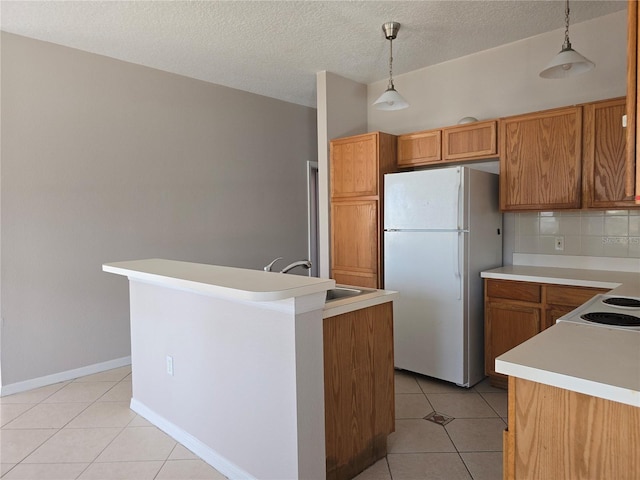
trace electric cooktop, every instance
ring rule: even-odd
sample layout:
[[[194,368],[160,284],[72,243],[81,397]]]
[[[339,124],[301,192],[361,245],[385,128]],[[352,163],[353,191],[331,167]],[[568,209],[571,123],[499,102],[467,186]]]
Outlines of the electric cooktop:
[[[581,306],[557,320],[557,322],[563,321],[584,324],[635,331],[640,333],[640,298],[615,296],[615,295],[600,294],[595,296],[590,300]]]

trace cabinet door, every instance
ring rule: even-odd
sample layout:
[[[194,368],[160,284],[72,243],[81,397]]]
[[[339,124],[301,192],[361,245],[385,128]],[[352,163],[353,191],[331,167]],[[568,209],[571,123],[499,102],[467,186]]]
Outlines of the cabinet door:
[[[441,130],[432,130],[403,135],[399,136],[397,140],[398,154],[398,167],[406,167],[429,164],[442,161],[441,146]]]
[[[350,479],[375,462],[386,455],[387,436],[395,430],[394,401],[393,335],[393,317],[392,302],[382,304],[323,319],[324,378],[325,382],[325,432],[327,479]]]
[[[330,186],[332,198],[364,196],[375,196],[379,195],[378,184],[378,133],[373,133],[331,141],[330,146]]]
[[[542,325],[543,329],[549,328],[555,324],[556,320],[580,306],[597,294],[606,292],[609,290],[589,287],[582,287],[555,285],[546,285],[546,305],[545,314]]]
[[[452,127],[444,128],[442,132],[443,140],[443,157],[445,161],[465,160],[472,159],[479,159],[493,157],[497,155],[497,121],[486,121]]]
[[[549,328],[554,325],[558,319],[574,310],[577,307],[568,306],[554,305],[550,305],[546,307],[542,328],[543,329]]]
[[[372,421],[373,405],[372,371],[371,352],[369,348],[369,338],[371,334],[371,326],[365,310],[357,310],[346,314],[328,318],[323,321],[324,367],[325,389],[325,433],[327,478],[352,478],[344,476],[345,470],[353,476],[366,466],[357,463],[363,459],[369,459],[374,455],[371,440],[374,436],[374,426]]]
[[[602,208],[617,207],[628,208],[634,205],[631,195],[625,195],[625,188],[626,132],[622,125],[622,118],[626,111],[626,103],[625,98],[588,104],[583,106],[583,197],[582,206],[589,208]]]
[[[540,308],[525,306],[506,302],[488,301],[485,310],[485,374],[495,377],[505,377],[495,371],[495,358],[539,333],[541,329],[540,320]]]
[[[373,200],[332,201],[331,208],[331,227],[332,277],[339,283],[367,287],[379,288],[380,283],[378,267],[379,261],[379,244],[381,240],[379,232],[378,201]]]
[[[581,107],[571,107],[506,118],[501,121],[500,190],[500,206],[503,211],[574,209],[580,207],[581,195],[581,148],[582,118]]]

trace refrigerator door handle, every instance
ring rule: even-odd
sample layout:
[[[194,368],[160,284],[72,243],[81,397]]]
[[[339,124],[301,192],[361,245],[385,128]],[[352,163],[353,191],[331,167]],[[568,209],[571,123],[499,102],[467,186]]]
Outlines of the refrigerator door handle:
[[[458,279],[458,300],[462,299],[463,282],[462,273],[462,263],[461,256],[462,252],[463,236],[463,232],[458,230],[458,239],[456,251],[457,261],[456,260],[457,271],[454,273],[456,278]]]
[[[463,210],[462,212],[463,205],[463,201],[462,194],[463,196],[462,185],[462,173],[463,175],[462,169],[458,167],[457,170],[458,175],[457,182],[457,226],[458,230],[463,230]]]

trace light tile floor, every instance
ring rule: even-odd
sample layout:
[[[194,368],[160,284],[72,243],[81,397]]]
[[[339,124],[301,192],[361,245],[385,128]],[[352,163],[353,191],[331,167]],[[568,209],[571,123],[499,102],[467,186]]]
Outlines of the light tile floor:
[[[0,398],[0,475],[1,479],[44,480],[98,479],[107,480],[176,480],[181,479],[218,480],[225,477],[160,430],[129,409],[131,394],[131,367],[124,367],[29,391]]]
[[[490,386],[488,379],[469,389],[408,372],[396,371],[395,379],[396,397],[396,431],[388,437],[388,456],[357,476],[356,480],[426,480],[431,479],[454,480],[502,480],[502,433],[507,425],[507,392]],[[454,418],[443,426],[423,419],[434,411]]]
[[[217,480],[226,478],[171,438],[129,409],[131,394],[130,367],[124,367],[21,393],[0,398],[0,475],[2,479],[44,480],[91,479],[116,480],[176,480],[181,479]],[[412,480],[433,479],[498,480],[502,478],[502,432],[506,426],[507,396],[505,391],[493,388],[485,381],[469,390],[408,372],[396,372],[396,431],[388,439],[388,455],[358,476],[357,480]],[[423,418],[434,411],[455,418],[444,426],[428,421]]]

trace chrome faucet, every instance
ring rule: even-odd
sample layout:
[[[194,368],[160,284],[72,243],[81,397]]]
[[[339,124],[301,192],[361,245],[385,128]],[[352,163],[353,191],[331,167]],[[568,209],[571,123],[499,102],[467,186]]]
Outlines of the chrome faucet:
[[[263,270],[267,272],[271,272],[274,264],[278,261],[282,259],[284,257],[278,257],[276,258],[263,268]]]
[[[312,265],[312,263],[308,260],[300,260],[302,261],[298,261],[294,262],[282,269],[280,273],[287,273],[293,269],[299,266],[300,266],[306,269],[310,269]]]

